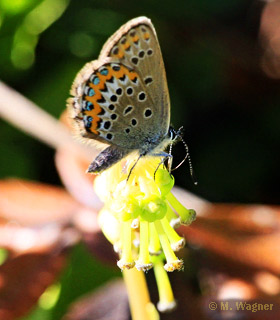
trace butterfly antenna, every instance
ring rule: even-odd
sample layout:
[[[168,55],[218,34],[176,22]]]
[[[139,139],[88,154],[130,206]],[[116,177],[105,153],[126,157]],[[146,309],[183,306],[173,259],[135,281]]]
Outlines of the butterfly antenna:
[[[190,156],[189,151],[188,145],[186,143],[183,139],[181,135],[180,136],[181,127],[178,131],[179,133],[177,133],[176,138],[179,138],[182,142],[185,148],[186,152],[186,154],[183,160],[174,168],[170,171],[173,171],[177,169],[188,159],[190,173],[192,180],[195,186],[196,184],[197,186],[198,182],[194,173],[194,172]]]
[[[172,159],[173,161],[172,152],[173,144],[171,143],[169,147],[169,152],[170,158],[169,156],[168,162],[167,164],[169,173],[171,173],[172,169],[171,170],[172,166]]]

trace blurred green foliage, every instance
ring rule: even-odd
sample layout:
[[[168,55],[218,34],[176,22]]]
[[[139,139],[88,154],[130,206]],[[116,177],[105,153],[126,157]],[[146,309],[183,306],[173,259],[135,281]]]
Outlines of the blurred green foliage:
[[[60,0],[0,0],[0,61],[1,79],[53,115],[58,118],[64,109],[72,81],[81,67],[90,60],[96,59],[106,39],[124,23],[133,17],[145,15],[152,19],[157,31],[165,62],[171,99],[173,125],[177,127],[184,125],[186,131],[185,138],[189,145],[194,168],[200,184],[196,187],[192,184],[186,164],[174,172],[176,183],[212,201],[227,202],[258,202],[279,203],[279,164],[280,156],[279,139],[280,101],[279,80],[269,79],[261,70],[259,60],[261,53],[258,41],[259,22],[263,4],[247,0],[232,1],[212,0],[143,1],[83,0],[76,1]],[[0,119],[0,139],[1,143],[0,164],[0,178],[14,176],[50,183],[60,184],[53,162],[54,151],[24,134]],[[52,310],[37,309],[34,314],[24,319],[58,319],[69,303],[81,294],[99,285],[112,274],[89,257],[82,247],[73,252],[70,265],[62,277],[61,298]],[[174,148],[175,164],[184,156],[184,148],[180,144]],[[87,281],[82,280],[86,273]]]
[[[122,276],[117,268],[110,267],[106,266],[97,260],[92,256],[84,245],[80,244],[73,249],[68,260],[68,265],[60,277],[55,285],[51,286],[51,290],[49,290],[49,296],[44,298],[46,299],[42,304],[41,297],[37,307],[35,306],[34,310],[27,316],[21,319],[24,320],[52,320],[61,319],[67,310],[70,304],[75,301],[80,297],[92,291],[100,286],[110,279]]]

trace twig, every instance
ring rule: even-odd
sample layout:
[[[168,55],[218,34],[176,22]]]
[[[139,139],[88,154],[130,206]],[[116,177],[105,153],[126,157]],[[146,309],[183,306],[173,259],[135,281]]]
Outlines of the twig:
[[[56,149],[61,147],[73,150],[77,149],[92,160],[92,156],[86,155],[89,153],[85,147],[73,139],[71,134],[67,128],[61,123],[49,114],[40,108],[35,104],[2,82],[0,82],[0,116],[15,126],[52,147]]]

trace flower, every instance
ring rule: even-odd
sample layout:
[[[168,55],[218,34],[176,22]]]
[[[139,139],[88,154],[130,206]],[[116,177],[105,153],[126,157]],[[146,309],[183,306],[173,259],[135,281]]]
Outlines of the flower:
[[[166,311],[174,308],[175,302],[169,280],[166,271],[170,272],[183,269],[183,261],[174,253],[184,247],[185,239],[179,235],[173,228],[181,224],[190,225],[195,219],[196,214],[194,210],[185,208],[175,197],[171,192],[174,185],[174,178],[168,171],[164,165],[159,167],[161,159],[157,157],[142,157],[135,166],[135,157],[129,156],[99,175],[94,182],[95,191],[105,204],[99,215],[99,223],[104,234],[113,245],[115,250],[119,253],[120,259],[117,264],[121,270],[128,270],[136,267],[137,270],[146,272],[154,266],[154,270],[159,291],[160,300],[158,307],[160,311]],[[163,267],[163,260],[167,261]]]

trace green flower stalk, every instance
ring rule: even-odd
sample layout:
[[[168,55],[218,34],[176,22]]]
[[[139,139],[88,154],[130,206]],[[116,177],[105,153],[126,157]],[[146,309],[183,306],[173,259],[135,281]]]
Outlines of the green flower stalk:
[[[94,189],[105,204],[99,215],[99,222],[104,234],[113,245],[120,258],[116,265],[127,274],[131,270],[146,272],[154,266],[154,269],[159,291],[159,297],[158,310],[163,311],[171,310],[176,305],[167,273],[183,268],[183,261],[178,258],[175,253],[185,246],[185,239],[179,235],[173,228],[181,224],[188,225],[195,220],[195,211],[191,209],[186,209],[175,197],[171,192],[174,183],[174,179],[164,166],[158,167],[160,159],[156,157],[149,157],[141,158],[127,179],[131,169],[135,163],[135,158],[127,157],[98,176],[95,180]]]
[[[163,263],[161,258],[159,257],[153,257],[154,269],[155,276],[158,288],[159,294],[159,301],[157,305],[158,310],[162,312],[172,311],[176,306],[176,302],[174,298],[173,292],[171,286],[167,273],[163,267]]]

